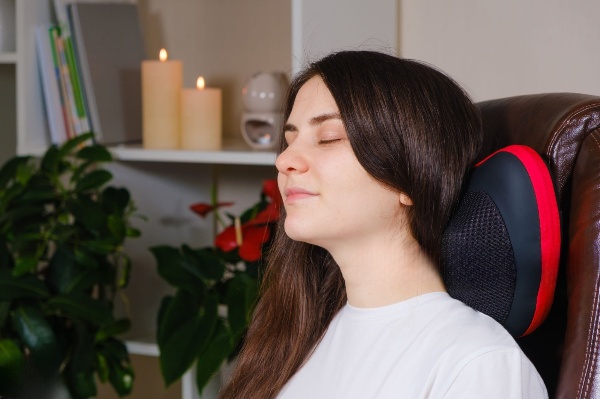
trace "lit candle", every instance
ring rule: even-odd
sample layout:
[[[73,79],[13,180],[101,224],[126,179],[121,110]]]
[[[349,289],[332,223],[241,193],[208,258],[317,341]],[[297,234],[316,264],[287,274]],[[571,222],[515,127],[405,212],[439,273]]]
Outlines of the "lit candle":
[[[181,148],[188,150],[220,150],[222,145],[222,89],[205,87],[204,77],[198,77],[196,88],[183,89],[182,94],[181,135]]]
[[[142,77],[143,137],[143,147],[154,149],[178,149],[180,142],[180,108],[183,68],[180,60],[167,60],[167,50],[162,49],[158,60],[143,60],[141,68]]]

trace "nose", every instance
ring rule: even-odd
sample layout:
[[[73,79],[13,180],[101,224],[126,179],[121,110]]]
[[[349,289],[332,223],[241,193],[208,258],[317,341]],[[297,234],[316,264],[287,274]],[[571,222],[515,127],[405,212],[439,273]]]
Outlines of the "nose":
[[[293,143],[284,150],[284,151],[280,153],[278,157],[276,158],[275,165],[279,173],[285,174],[287,175],[291,173],[302,173],[308,171],[308,163],[306,158],[303,154],[299,147],[295,145],[297,143]]]

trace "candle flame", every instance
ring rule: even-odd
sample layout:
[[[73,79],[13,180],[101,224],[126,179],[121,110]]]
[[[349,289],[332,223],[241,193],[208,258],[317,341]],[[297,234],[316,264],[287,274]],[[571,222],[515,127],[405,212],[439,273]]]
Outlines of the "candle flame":
[[[167,52],[164,48],[160,50],[159,55],[159,60],[163,62],[167,60]]]
[[[197,80],[197,87],[199,90],[203,90],[205,87],[205,81],[203,77],[201,75]]]

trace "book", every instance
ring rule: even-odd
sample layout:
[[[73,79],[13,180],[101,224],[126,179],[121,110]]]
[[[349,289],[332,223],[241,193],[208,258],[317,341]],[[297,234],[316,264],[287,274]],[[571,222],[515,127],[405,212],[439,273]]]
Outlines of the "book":
[[[66,85],[60,66],[60,57],[58,53],[57,43],[58,27],[52,26],[49,30],[49,34],[54,66],[56,73],[58,86],[60,91],[61,101],[65,126],[67,134],[67,138],[72,138],[75,134],[70,108],[68,102],[68,97]]]
[[[74,86],[72,81],[70,67],[66,58],[64,43],[58,28],[52,28],[51,31],[54,42],[54,47],[60,73],[61,82],[63,89],[64,99],[64,103],[66,107],[70,125],[72,128],[72,133],[71,137],[84,133],[81,121],[77,109],[75,98]]]
[[[55,64],[51,42],[50,25],[40,25],[35,28],[35,33],[36,49],[42,89],[50,135],[50,141],[54,144],[62,144],[68,139],[66,124],[65,126],[66,116],[59,87],[60,77],[60,73],[58,68]]]
[[[85,95],[96,141],[107,145],[136,142],[141,142],[142,133],[141,122],[141,63],[145,58],[142,32],[137,5],[129,2],[101,2],[97,3],[73,2],[66,5],[69,28],[71,33],[75,58],[80,68]]]

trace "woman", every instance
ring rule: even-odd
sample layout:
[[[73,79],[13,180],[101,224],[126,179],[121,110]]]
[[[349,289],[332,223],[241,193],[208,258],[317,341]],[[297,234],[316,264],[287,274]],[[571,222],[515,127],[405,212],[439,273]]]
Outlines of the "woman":
[[[276,162],[285,209],[265,275],[262,295],[255,312],[233,377],[220,396],[226,398],[539,398],[548,397],[540,376],[509,334],[494,320],[447,296],[438,266],[442,233],[452,213],[469,170],[482,142],[479,113],[462,89],[448,77],[426,65],[376,52],[338,52],[321,59],[295,78],[290,88],[285,113],[284,143]]]

